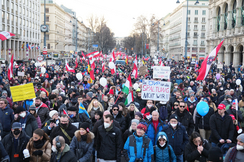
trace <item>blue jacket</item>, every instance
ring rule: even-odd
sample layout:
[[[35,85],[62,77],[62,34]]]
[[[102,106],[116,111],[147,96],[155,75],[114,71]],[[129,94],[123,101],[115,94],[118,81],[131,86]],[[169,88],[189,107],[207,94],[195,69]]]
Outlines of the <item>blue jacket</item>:
[[[26,100],[23,104],[23,108],[24,106],[25,110],[29,111],[29,108],[32,104],[33,106],[33,100],[32,99],[30,100]]]
[[[183,82],[181,78],[177,79],[176,78],[176,82],[178,85]]]
[[[84,90],[89,90],[90,88],[90,84],[88,82],[87,84],[83,84]]]
[[[7,107],[3,109],[0,108],[0,123],[2,124],[3,130],[3,131],[7,132],[11,131],[11,126],[12,122],[14,119],[14,113],[12,109],[8,107]]]
[[[174,152],[173,148],[169,145],[168,138],[165,132],[159,132],[157,136],[157,140],[158,138],[158,137],[163,135],[164,136],[165,136],[167,140],[166,147],[164,148],[163,149],[158,146],[158,141],[155,149],[155,155],[156,153],[155,158],[156,156],[155,162],[177,162],[175,153]],[[168,146],[170,149],[170,153],[171,157],[169,157],[169,151]]]
[[[165,127],[165,125],[159,118],[159,124],[158,122],[157,130],[155,130],[152,120],[153,119],[150,119],[148,125],[147,131],[146,134],[151,140],[153,145],[156,145],[157,143],[157,138],[156,140],[157,134],[161,131],[162,131],[164,125]]]
[[[185,147],[189,140],[188,137],[185,127],[180,123],[179,122],[175,131],[170,124],[169,124],[164,127],[162,131],[166,133],[168,137],[169,141],[169,143],[172,147],[175,153],[175,155],[182,155]]]
[[[136,136],[135,133],[134,134],[128,137],[126,142],[124,146],[124,149],[127,150],[128,156],[130,160],[128,161],[131,162],[135,162],[136,159],[138,158],[138,159],[142,158],[143,162],[151,162],[152,160],[152,156],[154,153],[153,146],[151,140],[145,135],[144,137],[141,137]],[[147,142],[146,146],[147,146],[145,154],[145,158],[143,159],[143,155],[144,150],[143,145],[143,138],[145,139],[144,144],[147,140],[146,144]],[[136,148],[132,145],[136,145],[137,155],[135,155],[135,151],[134,148]],[[135,138],[135,144],[133,138]]]

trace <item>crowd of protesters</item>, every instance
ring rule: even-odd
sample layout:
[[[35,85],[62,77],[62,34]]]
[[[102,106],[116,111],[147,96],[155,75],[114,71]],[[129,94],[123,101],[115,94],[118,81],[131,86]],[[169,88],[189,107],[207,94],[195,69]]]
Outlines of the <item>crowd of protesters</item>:
[[[138,89],[133,89],[134,101],[126,105],[126,95],[123,91],[127,77],[132,73],[133,62],[123,65],[117,65],[116,73],[112,74],[107,62],[105,71],[102,67],[102,61],[95,61],[95,80],[91,80],[89,73],[90,66],[87,60],[80,59],[77,68],[74,60],[69,63],[70,67],[74,67],[75,73],[65,71],[64,63],[46,66],[46,72],[42,73],[40,68],[31,62],[27,65],[19,64],[14,67],[14,78],[8,80],[7,68],[3,66],[0,78],[0,160],[6,162],[93,162],[126,162],[181,162],[185,161],[192,162],[212,162],[227,161],[240,162],[244,157],[244,135],[242,131],[244,124],[244,93],[243,89],[244,83],[244,70],[241,66],[236,69],[231,65],[218,69],[216,65],[212,66],[205,80],[201,81],[196,80],[198,73],[196,67],[182,62],[170,61],[164,61],[164,66],[170,66],[171,70],[170,80],[161,80],[171,82],[171,96],[169,102],[142,100],[142,83],[143,79],[153,80],[153,66],[157,66],[150,58],[145,64],[148,70],[146,74],[136,77],[131,75],[132,84],[139,84]],[[13,102],[10,86],[24,85],[33,82],[36,98],[23,101]],[[206,116],[201,116],[196,108],[200,101],[206,102],[210,108]],[[107,79],[107,83],[104,87],[99,83],[102,77]],[[83,73],[83,78],[78,80],[76,73]],[[24,72],[25,76],[18,76],[18,72]],[[86,109],[80,112],[81,104]],[[216,74],[220,74],[220,78],[216,78]],[[241,83],[236,84],[239,78]]]

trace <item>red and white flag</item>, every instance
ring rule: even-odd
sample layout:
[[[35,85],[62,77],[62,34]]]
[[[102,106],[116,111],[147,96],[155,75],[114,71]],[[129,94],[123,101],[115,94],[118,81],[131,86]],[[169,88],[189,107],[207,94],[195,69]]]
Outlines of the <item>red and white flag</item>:
[[[134,61],[134,66],[132,71],[132,75],[134,75],[136,80],[138,76],[137,60],[137,54],[136,57]]]
[[[221,47],[224,41],[223,39],[220,44],[205,58],[201,65],[201,68],[198,70],[199,74],[196,80],[204,80],[208,74],[208,73],[213,62],[213,60],[214,62],[216,58],[219,50]]]
[[[75,70],[78,66],[78,57],[76,57],[75,66]]]
[[[105,63],[102,63],[102,74],[105,70]]]
[[[13,36],[15,36],[15,34],[5,31],[1,31],[3,32],[0,32],[0,39],[3,41],[12,37]]]
[[[9,64],[8,71],[8,78],[10,81],[13,77],[13,54],[11,57],[11,60]]]
[[[111,62],[115,61],[115,54],[113,50],[112,55],[110,59],[110,63]]]
[[[72,72],[75,73],[75,70],[74,69],[69,67],[68,63],[66,63],[66,69],[68,72]]]

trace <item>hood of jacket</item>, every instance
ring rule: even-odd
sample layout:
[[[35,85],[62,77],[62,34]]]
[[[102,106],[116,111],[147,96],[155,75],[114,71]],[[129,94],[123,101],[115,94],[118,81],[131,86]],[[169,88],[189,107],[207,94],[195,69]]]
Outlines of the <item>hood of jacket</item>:
[[[91,143],[92,141],[95,137],[95,135],[90,131],[91,132],[87,133],[87,138],[86,143]],[[75,132],[75,136],[77,139],[79,143],[81,141],[81,137],[80,130],[78,130]]]
[[[168,140],[167,134],[164,132],[159,132],[156,139],[158,144],[158,140],[159,136],[165,136],[167,140],[166,142],[166,146],[170,145],[167,143],[169,143]]]
[[[189,96],[188,101],[191,103],[197,102],[196,101],[195,97],[193,101],[192,102]]]

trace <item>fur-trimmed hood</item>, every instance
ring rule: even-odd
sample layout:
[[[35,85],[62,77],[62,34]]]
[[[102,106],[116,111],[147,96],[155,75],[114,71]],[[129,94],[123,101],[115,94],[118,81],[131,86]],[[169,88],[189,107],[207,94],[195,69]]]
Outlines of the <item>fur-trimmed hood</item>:
[[[86,143],[91,143],[92,141],[95,137],[95,135],[90,131],[91,132],[87,133],[87,138]],[[77,130],[75,133],[75,137],[76,137],[78,142],[82,141],[81,140],[81,137],[80,130]]]

